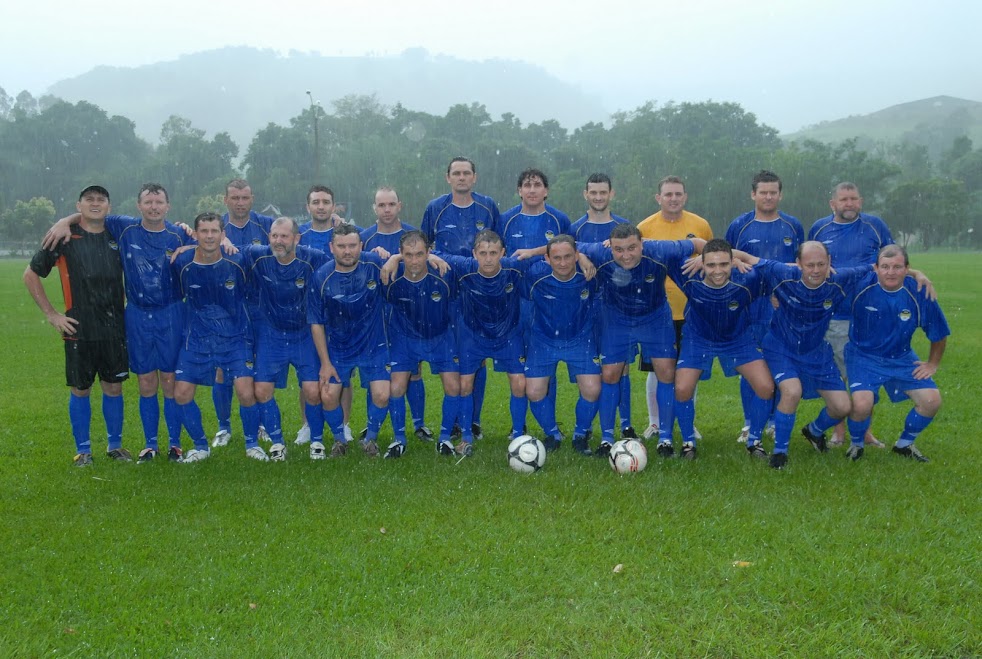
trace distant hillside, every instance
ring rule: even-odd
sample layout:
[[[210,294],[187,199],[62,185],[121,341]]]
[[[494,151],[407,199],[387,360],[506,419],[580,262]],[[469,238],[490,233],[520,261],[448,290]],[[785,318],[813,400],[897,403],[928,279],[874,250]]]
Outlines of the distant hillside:
[[[860,146],[868,148],[878,143],[894,143],[904,141],[926,145],[934,158],[951,146],[952,140],[961,135],[968,135],[976,146],[982,145],[982,103],[974,101],[944,96],[940,96],[892,106],[867,115],[853,116],[831,121],[825,121],[792,134],[782,136],[787,142],[811,139],[823,142],[837,142],[855,137],[859,138]]]
[[[554,119],[571,129],[592,121],[605,121],[609,115],[598,100],[528,63],[499,60],[472,62],[444,56],[432,56],[422,49],[409,50],[396,57],[331,57],[300,53],[281,56],[272,51],[240,47],[201,52],[170,61],[132,68],[98,67],[85,74],[56,83],[47,92],[69,101],[89,100],[112,114],[120,114],[135,121],[139,135],[156,144],[162,123],[172,114],[179,114],[210,134],[228,130],[243,155],[256,131],[270,123],[286,124],[309,104],[306,90],[331,113],[333,100],[352,94],[375,95],[384,106],[400,103],[408,109],[442,116],[453,104],[483,103],[494,120],[509,111],[525,124]]]

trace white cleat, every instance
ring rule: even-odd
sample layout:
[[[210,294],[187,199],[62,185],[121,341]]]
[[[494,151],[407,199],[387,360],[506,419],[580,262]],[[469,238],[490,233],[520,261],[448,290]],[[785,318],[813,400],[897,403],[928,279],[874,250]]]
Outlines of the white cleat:
[[[210,456],[210,450],[206,449],[192,449],[183,455],[180,461],[182,463],[188,463],[199,462],[209,458]]]
[[[282,462],[286,460],[287,452],[286,446],[281,443],[276,443],[270,448],[269,457],[269,461]]]
[[[651,423],[643,432],[641,436],[645,440],[649,440],[653,438],[658,438],[660,429],[658,423]]]
[[[272,439],[263,425],[260,425],[258,429],[258,437],[259,441],[266,443],[271,443]]]
[[[311,460],[322,460],[326,459],[326,448],[324,444],[320,442],[315,441],[310,443],[309,450],[309,455]]]
[[[744,426],[741,430],[736,441],[741,444],[746,445],[749,435],[749,426]]]
[[[311,436],[309,424],[305,423],[304,424],[297,433],[296,438],[294,442],[297,445],[302,445],[307,444],[311,441]]]
[[[255,460],[264,462],[269,461],[269,457],[263,449],[258,446],[257,446],[246,449],[246,456],[250,458]]]
[[[345,442],[352,442],[354,438],[353,439],[353,434],[350,426],[346,423],[343,427],[344,430]]]
[[[220,429],[213,438],[212,445],[213,448],[222,447],[227,445],[231,439],[231,434],[229,430]]]
[[[698,441],[703,439],[703,437],[697,428],[693,426],[693,437]]]

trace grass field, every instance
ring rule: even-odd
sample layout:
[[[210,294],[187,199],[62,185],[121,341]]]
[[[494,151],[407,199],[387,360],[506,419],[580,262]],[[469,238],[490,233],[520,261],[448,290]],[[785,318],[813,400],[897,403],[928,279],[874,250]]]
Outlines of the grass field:
[[[651,459],[647,471],[626,478],[613,474],[605,462],[560,451],[534,477],[515,474],[506,467],[507,382],[493,375],[483,419],[486,437],[460,465],[416,441],[399,461],[368,460],[355,449],[345,460],[312,462],[297,448],[283,464],[259,464],[245,458],[240,437],[203,464],[112,464],[104,458],[105,441],[96,395],[93,432],[94,468],[72,468],[61,342],[31,302],[20,280],[24,261],[0,261],[0,316],[7,339],[0,374],[0,551],[0,656],[459,656],[960,657],[981,656],[982,456],[978,364],[982,351],[982,282],[977,254],[916,255],[912,262],[935,280],[953,332],[938,379],[946,406],[917,444],[933,461],[918,465],[872,448],[858,464],[845,460],[842,448],[820,456],[799,435],[792,443],[789,467],[780,473],[750,459],[734,441],[742,421],[736,381],[716,377],[700,389],[697,423],[705,438],[695,463]],[[890,444],[899,432],[907,406],[885,406],[877,410],[873,431]],[[134,380],[128,382],[124,445],[136,452],[142,445]],[[298,427],[295,385],[279,398],[290,438]],[[644,426],[643,380],[635,374],[634,422]],[[560,418],[571,427],[573,391],[561,388]],[[216,429],[206,389],[199,394],[207,431]],[[799,415],[799,426],[818,411],[813,401]],[[352,426],[362,427],[362,403]]]

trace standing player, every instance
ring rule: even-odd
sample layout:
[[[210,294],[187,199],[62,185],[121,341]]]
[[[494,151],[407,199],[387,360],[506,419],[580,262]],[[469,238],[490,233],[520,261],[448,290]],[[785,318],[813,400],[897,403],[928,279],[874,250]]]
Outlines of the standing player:
[[[28,291],[51,325],[60,331],[64,340],[67,384],[70,388],[69,417],[76,446],[75,465],[81,467],[93,464],[90,435],[91,415],[90,391],[97,374],[103,393],[102,410],[108,433],[107,455],[113,460],[130,461],[132,456],[122,445],[123,409],[122,384],[129,374],[123,313],[124,299],[123,271],[118,252],[118,244],[106,230],[105,219],[110,209],[109,192],[101,186],[93,185],[82,190],[76,205],[82,221],[71,229],[71,240],[66,244],[38,250],[22,276]],[[64,314],[55,310],[48,298],[41,281],[56,265],[60,271],[66,308]]]
[[[182,422],[195,446],[183,456],[183,462],[197,462],[211,457],[208,442],[202,426],[200,410],[194,400],[196,385],[212,386],[218,368],[232,383],[238,399],[247,457],[266,462],[269,457],[258,444],[259,412],[254,393],[254,384],[252,331],[246,305],[247,278],[241,262],[241,255],[223,255],[220,245],[225,238],[222,218],[214,213],[206,212],[198,215],[193,222],[197,244],[195,249],[179,255],[172,265],[186,308],[186,328],[176,370],[175,399],[181,412]]]
[[[257,335],[255,393],[261,417],[265,420],[272,443],[269,456],[272,461],[286,460],[286,448],[283,441],[280,412],[274,397],[274,384],[286,382],[290,364],[295,368],[306,410],[313,410],[314,429],[323,429],[323,419],[320,409],[319,377],[320,365],[307,320],[307,299],[308,282],[312,281],[314,272],[328,260],[323,251],[298,246],[300,237],[298,223],[292,218],[280,217],[271,225],[269,246],[249,246],[242,250],[243,264],[248,278],[256,283],[259,289],[262,321]]]
[[[688,199],[684,182],[677,176],[666,176],[658,182],[658,191],[655,198],[661,209],[638,224],[638,229],[643,239],[650,240],[680,240],[698,238],[708,241],[713,238],[712,229],[704,218],[683,209]],[[648,439],[659,434],[658,383],[674,386],[674,382],[666,381],[658,377],[657,372],[651,372],[652,366],[642,359],[639,370],[648,371],[646,383],[646,400],[649,418],[649,426],[643,433],[643,438]],[[674,281],[666,280],[665,286],[676,332],[676,347],[679,347],[686,303],[686,298]]]
[[[736,249],[757,257],[783,263],[793,263],[804,240],[804,230],[798,219],[779,210],[783,187],[781,180],[775,173],[763,169],[753,177],[751,187],[751,198],[754,204],[754,209],[734,219],[727,229],[725,239]],[[751,309],[751,319],[754,336],[760,346],[767,331],[773,311],[770,299],[763,297],[755,301]],[[749,430],[749,412],[753,390],[747,381],[740,378],[741,397],[744,411],[744,424],[737,441],[745,444]]]
[[[572,224],[571,233],[578,244],[591,243],[602,243],[610,237],[611,230],[619,224],[631,223],[626,219],[610,212],[610,203],[615,195],[610,177],[603,173],[595,173],[588,176],[583,196],[588,205],[587,213]],[[631,394],[629,365],[625,364],[619,383],[619,409],[621,416],[621,435],[625,438],[638,438],[631,424]]]
[[[361,446],[369,457],[379,456],[379,450],[376,439],[389,403],[389,376],[385,369],[388,357],[383,322],[383,289],[379,256],[362,252],[362,243],[358,227],[342,223],[333,232],[331,250],[334,258],[315,272],[308,300],[307,316],[320,364],[319,383],[324,419],[330,428],[335,440],[329,457],[335,458],[346,455],[348,439],[344,431],[343,413],[340,406],[343,383],[349,382],[354,369],[358,368],[361,381],[367,384],[370,392],[367,429]],[[323,423],[312,415],[310,459],[318,460],[325,458],[325,446],[319,439],[323,434]],[[394,432],[399,433],[399,427],[393,422]]]
[[[477,179],[476,165],[468,158],[456,156],[448,164],[446,180],[452,191],[430,201],[425,209],[420,228],[427,237],[435,253],[463,256],[471,255],[475,239],[479,232],[486,229],[499,231],[500,217],[496,202],[492,198],[473,192]],[[476,374],[474,386],[473,428],[472,433],[478,437],[482,436],[480,425],[486,381],[486,369],[483,363]],[[417,419],[417,411],[425,408],[425,394],[421,379],[411,380],[407,394],[417,427],[421,426],[422,414]],[[432,440],[432,432],[428,438]]]
[[[833,269],[875,264],[880,248],[894,243],[891,233],[881,218],[861,212],[863,200],[856,185],[849,182],[841,182],[833,190],[830,204],[833,214],[815,221],[808,234],[808,239],[822,242],[828,248]],[[832,346],[836,361],[844,378],[846,374],[844,355],[844,347],[849,338],[851,316],[848,307],[837,310],[830,324],[826,338]],[[839,424],[830,443],[834,446],[844,443],[844,428]],[[866,444],[880,448],[885,446],[868,431],[865,440]]]
[[[864,451],[864,438],[869,426],[876,391],[883,386],[893,403],[909,398],[915,403],[906,418],[904,428],[892,450],[899,455],[921,462],[930,461],[914,445],[916,438],[933,420],[941,405],[941,397],[934,379],[946,347],[946,339],[950,332],[945,316],[936,301],[930,300],[926,291],[918,291],[918,283],[910,276],[908,255],[902,247],[890,244],[881,250],[876,262],[875,273],[857,286],[858,291],[853,302],[849,341],[845,347],[845,357],[853,405],[848,424],[852,441],[846,455],[853,460],[861,459]],[[927,361],[921,361],[911,348],[910,341],[917,328],[921,328],[931,343]]]

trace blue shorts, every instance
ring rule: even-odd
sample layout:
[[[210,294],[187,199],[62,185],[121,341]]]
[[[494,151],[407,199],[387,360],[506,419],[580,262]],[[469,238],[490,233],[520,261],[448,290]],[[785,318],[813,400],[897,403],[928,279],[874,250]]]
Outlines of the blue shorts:
[[[255,377],[254,364],[251,346],[235,346],[225,351],[217,352],[197,352],[182,346],[175,372],[176,380],[204,386],[213,386],[215,382],[215,370],[221,368],[225,375],[225,383],[241,377]]]
[[[527,378],[550,377],[554,375],[559,361],[565,362],[568,370],[570,380],[574,382],[577,375],[596,375],[601,373],[600,360],[591,334],[586,338],[563,342],[546,341],[541,339],[533,341],[529,346],[525,366],[525,374]]]
[[[748,330],[737,339],[726,343],[708,341],[700,337],[683,333],[680,353],[676,368],[689,368],[702,370],[702,379],[708,379],[712,369],[713,358],[717,358],[726,377],[731,377],[737,375],[737,367],[747,363],[764,359],[761,351],[754,342],[752,335]]]
[[[605,307],[600,329],[600,357],[603,364],[632,363],[638,352],[639,343],[643,362],[649,363],[651,359],[676,357],[675,340],[675,331],[670,307],[666,302],[661,308],[641,319],[629,319]]]
[[[877,393],[881,386],[885,389],[892,402],[899,402],[908,398],[907,391],[918,389],[938,389],[937,385],[931,378],[920,380],[913,378],[913,372],[916,367],[917,355],[912,351],[899,358],[889,359],[866,354],[851,342],[845,345],[844,354],[848,378],[848,388],[850,392],[861,391],[870,391]]]
[[[387,368],[389,353],[384,344],[378,348],[367,354],[348,357],[334,354],[329,351],[329,355],[340,379],[339,381],[332,381],[336,384],[340,382],[346,387],[350,386],[352,375],[355,369],[358,368],[361,386],[367,389],[370,382],[390,379]]]
[[[834,359],[831,345],[824,341],[819,347],[807,353],[798,353],[791,350],[771,334],[767,334],[763,340],[763,354],[776,384],[789,379],[797,379],[801,381],[802,399],[818,399],[820,391],[845,391],[846,388]]]
[[[419,369],[419,363],[424,361],[430,363],[430,371],[435,374],[446,372],[459,372],[459,366],[456,347],[456,333],[454,328],[450,328],[439,336],[429,339],[416,339],[400,335],[390,336],[389,356],[390,360],[391,372],[405,372],[416,373]]]
[[[181,347],[185,325],[185,308],[183,303],[177,302],[165,307],[145,309],[133,304],[127,304],[124,315],[130,370],[138,375],[160,371],[166,373],[174,373]]]
[[[476,373],[482,361],[489,358],[493,360],[495,372],[524,373],[524,345],[521,329],[517,328],[504,337],[494,340],[478,335],[461,323],[458,330],[459,364],[460,373],[468,375]]]
[[[255,378],[257,382],[273,382],[277,388],[285,388],[290,364],[294,367],[299,382],[319,382],[320,362],[309,329],[294,331],[285,331],[277,330],[266,325],[258,338],[256,351]]]

